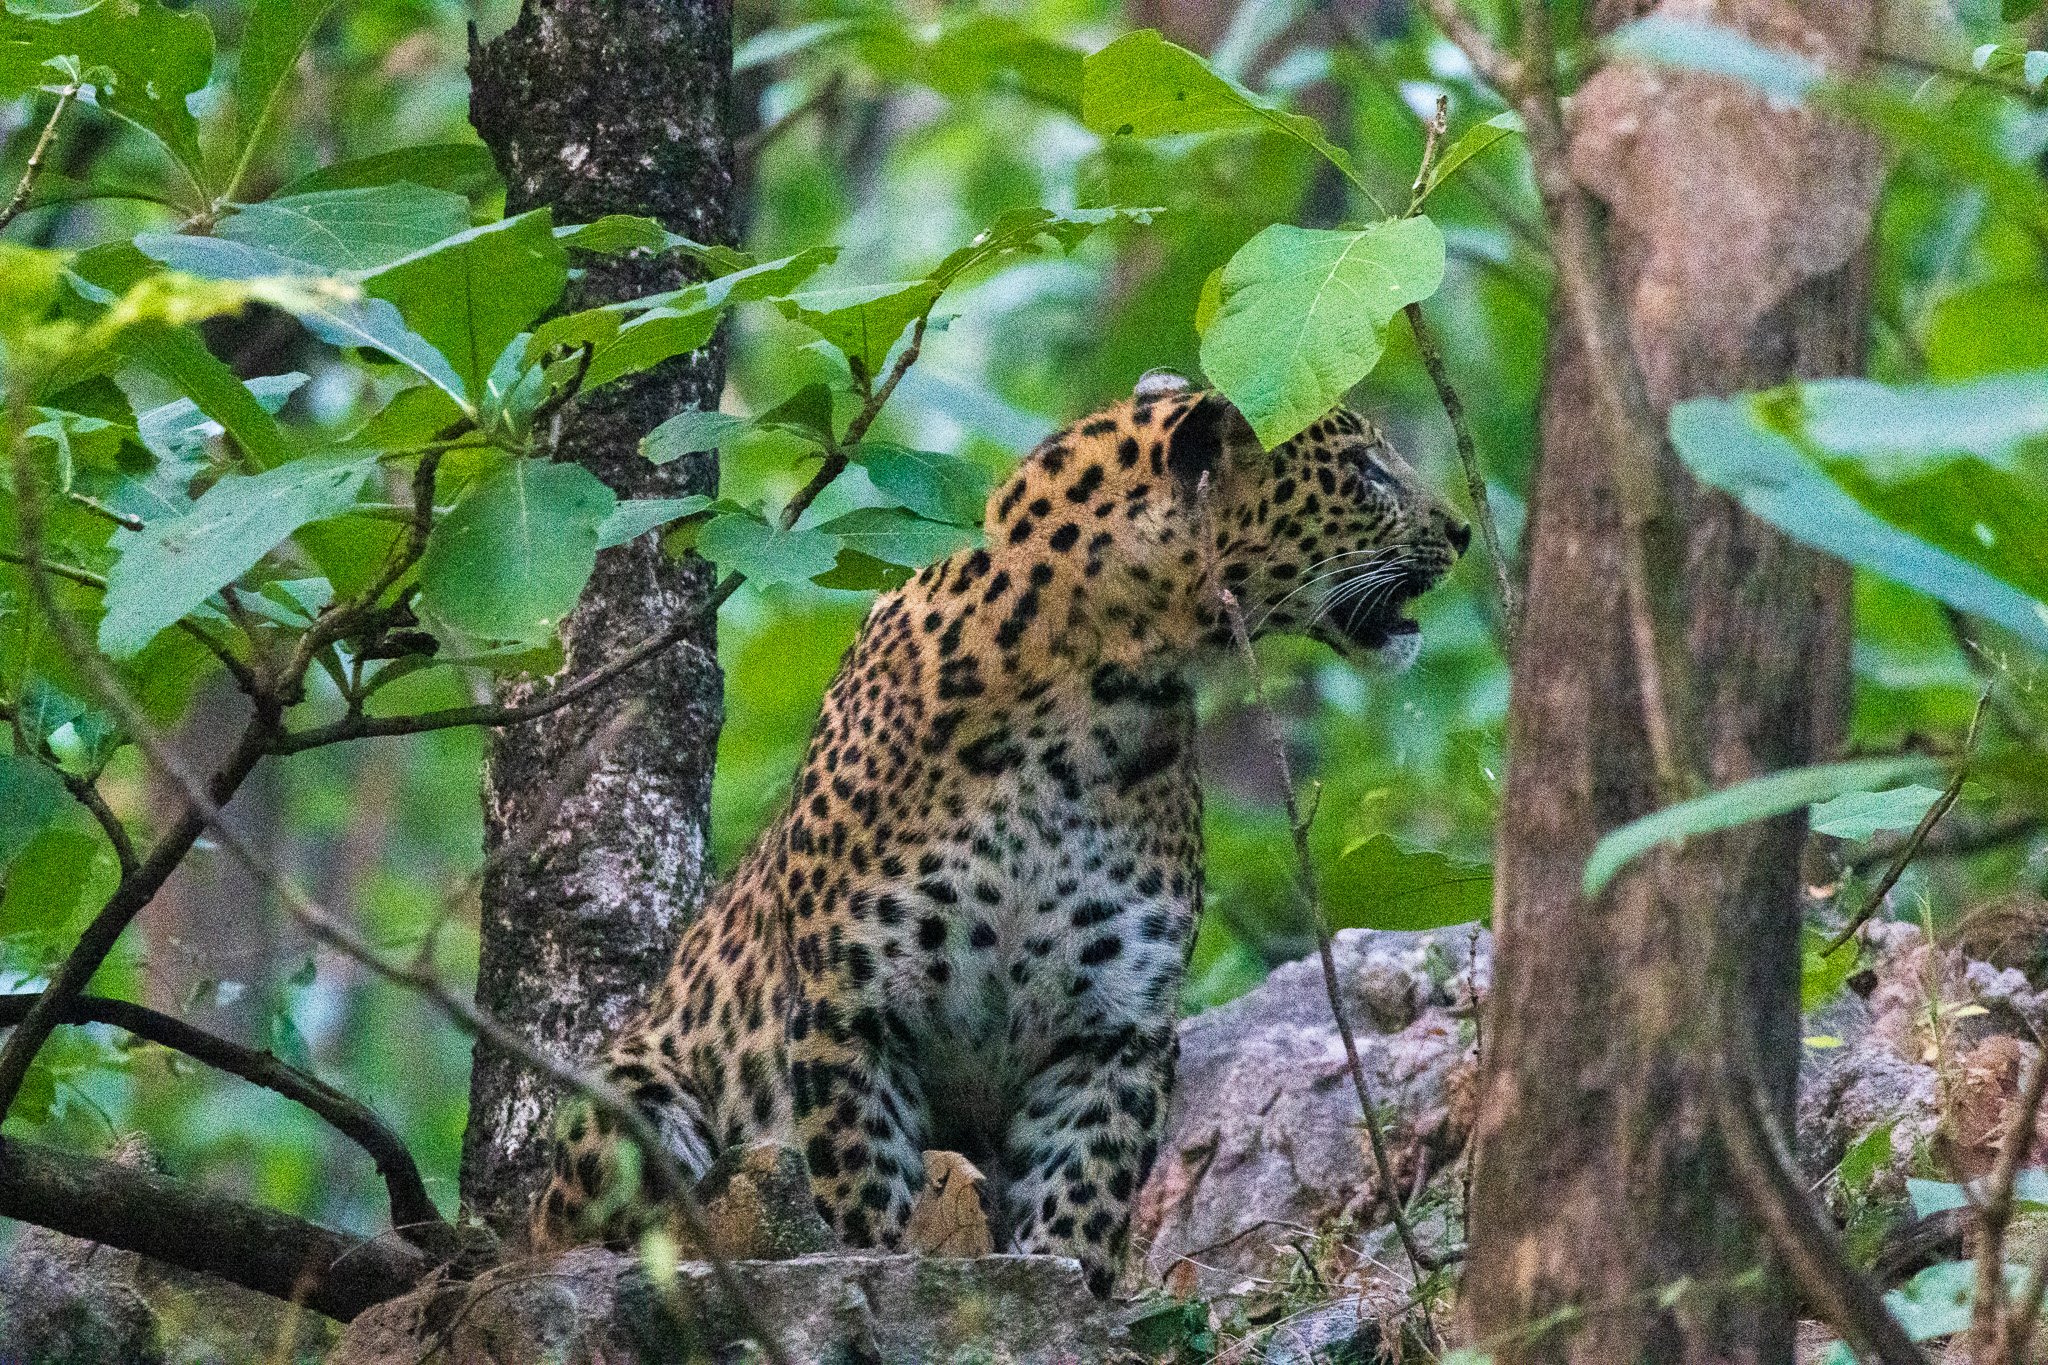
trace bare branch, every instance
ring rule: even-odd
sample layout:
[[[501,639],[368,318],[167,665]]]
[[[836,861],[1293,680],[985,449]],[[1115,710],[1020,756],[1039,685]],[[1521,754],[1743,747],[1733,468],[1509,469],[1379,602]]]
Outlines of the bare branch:
[[[1975,1283],[1969,1339],[1975,1360],[2023,1362],[2025,1339],[2014,1336],[2019,1324],[2009,1297],[2005,1269],[2006,1236],[2014,1213],[2017,1176],[2032,1148],[2044,1096],[2048,1096],[2048,1047],[2039,1047],[2016,1096],[2004,1139],[1976,1212]],[[2027,1289],[2026,1336],[2031,1337],[2039,1305],[2037,1290],[2031,1285]]]
[[[1216,573],[1213,533],[1208,526],[1208,477],[1204,473],[1198,492],[1204,527],[1200,542],[1205,549],[1205,581],[1212,587],[1235,644],[1249,674],[1254,709],[1267,733],[1272,757],[1278,768],[1295,856],[1295,878],[1315,932],[1328,1003],[1345,1050],[1349,1072],[1360,1105],[1379,1181],[1380,1200],[1389,1214],[1419,1284],[1425,1271],[1439,1269],[1462,1258],[1462,1252],[1437,1255],[1421,1248],[1403,1204],[1382,1125],[1363,1066],[1338,981],[1330,929],[1307,840],[1314,810],[1304,817],[1295,794],[1295,784],[1283,732],[1265,697],[1262,676],[1239,602]]]
[[[246,1048],[176,1018],[134,1003],[87,995],[63,1003],[57,1018],[64,1024],[106,1023],[255,1084],[304,1106],[369,1154],[387,1185],[393,1229],[437,1260],[450,1260],[460,1252],[460,1237],[442,1218],[426,1190],[415,1161],[403,1143],[366,1105],[269,1054]],[[0,1028],[20,1024],[41,996],[36,992],[0,996]]]
[[[1979,699],[1964,741],[1963,755],[1955,773],[1941,794],[1930,806],[1905,842],[1898,850],[1878,883],[1846,925],[1822,949],[1823,955],[1831,954],[1852,938],[1881,908],[1886,897],[1925,842],[1928,835],[1959,798],[1969,770],[1968,758],[1973,749],[1990,693],[1988,689]]]
[[[1444,35],[1463,52],[1483,79],[1511,103],[1517,100],[1523,91],[1523,67],[1499,49],[1458,6],[1455,0],[1421,0],[1421,6]]]
[[[1752,1077],[1721,1074],[1714,1083],[1717,1122],[1737,1185],[1752,1214],[1765,1229],[1810,1305],[1862,1358],[1874,1357],[1884,1365],[1929,1365],[1924,1355],[1892,1318],[1875,1288],[1850,1265],[1831,1226],[1816,1212],[1808,1200],[1782,1136],[1764,1105]]]
[[[0,1214],[199,1272],[346,1320],[415,1286],[432,1270],[432,1262],[412,1247],[386,1240],[363,1241],[272,1210],[201,1190],[165,1176],[10,1138],[0,1142]]]
[[[5,207],[0,209],[0,230],[4,230],[26,206],[35,181],[61,121],[81,88],[75,81],[60,92],[58,102],[32,150],[19,183]]]

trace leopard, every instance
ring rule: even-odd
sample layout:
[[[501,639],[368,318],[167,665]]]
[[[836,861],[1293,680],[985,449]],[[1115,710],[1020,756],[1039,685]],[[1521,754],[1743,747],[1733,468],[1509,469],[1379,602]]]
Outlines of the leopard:
[[[987,498],[982,539],[878,596],[831,683],[786,806],[684,932],[659,989],[607,1048],[602,1073],[643,1111],[686,1177],[699,1178],[722,1152],[771,1141],[801,1152],[817,1209],[844,1246],[901,1250],[929,1148],[960,1152],[982,1170],[997,1248],[1074,1257],[1095,1294],[1110,1294],[1126,1252],[1132,1203],[1155,1161],[1173,1086],[1182,993],[1204,895],[1194,676],[1235,644],[1231,610],[1246,635],[1307,634],[1358,663],[1405,667],[1420,646],[1409,608],[1467,549],[1471,532],[1364,415],[1340,406],[1267,451],[1231,400],[1170,373],[1153,373],[1124,399],[1046,437]],[[625,1243],[649,1225],[652,1190],[621,1199],[626,1137],[602,1112],[567,1110],[531,1232],[543,1249],[594,1239]]]

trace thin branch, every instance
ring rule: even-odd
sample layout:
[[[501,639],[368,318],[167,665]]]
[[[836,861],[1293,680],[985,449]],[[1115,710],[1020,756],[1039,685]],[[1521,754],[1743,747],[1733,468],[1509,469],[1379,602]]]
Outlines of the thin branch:
[[[203,1190],[162,1175],[10,1138],[0,1142],[0,1215],[143,1255],[289,1301],[302,1302],[320,1313],[344,1321],[417,1285],[434,1266],[414,1248],[386,1240],[361,1240],[269,1209]]]
[[[467,726],[506,727],[538,719],[593,694],[696,633],[706,615],[713,615],[744,581],[742,574],[729,573],[718,582],[701,612],[685,612],[658,633],[579,678],[558,685],[545,694],[512,706],[482,704],[408,715],[373,717],[353,714],[312,729],[277,734],[270,752],[286,755],[358,738],[415,734]],[[850,450],[862,440],[920,352],[928,320],[921,316],[885,380],[867,399],[842,436],[827,453],[825,463],[783,510],[781,524],[787,530],[847,465]]]
[[[733,150],[736,165],[743,170],[756,162],[766,149],[813,113],[824,109],[836,101],[844,83],[843,72],[833,72],[813,93],[770,123],[734,140]]]
[[[1380,1200],[1389,1215],[1418,1284],[1426,1271],[1438,1270],[1462,1258],[1462,1252],[1435,1254],[1421,1248],[1404,1207],[1382,1124],[1362,1064],[1348,1012],[1340,991],[1330,929],[1308,844],[1313,808],[1305,818],[1297,801],[1291,764],[1279,723],[1266,700],[1262,677],[1238,599],[1215,573],[1213,533],[1204,528],[1200,537],[1208,562],[1205,579],[1212,587],[1237,649],[1249,673],[1254,711],[1262,720],[1279,773],[1295,856],[1295,877],[1315,933],[1327,999],[1345,1051],[1350,1076],[1362,1112],[1379,1181]],[[1205,528],[1208,523],[1208,478],[1204,473],[1198,493]]]
[[[34,183],[64,115],[70,107],[81,87],[75,81],[60,92],[58,101],[30,154],[22,176],[8,203],[0,211],[0,230],[4,230],[27,205]]]
[[[2048,827],[2048,813],[2023,812],[1974,827],[1957,828],[1952,820],[1943,827],[1946,832],[1926,837],[1914,856],[1919,860],[1965,857],[1999,848],[2027,838]],[[1859,872],[1890,863],[1909,840],[1899,839],[1872,847],[1851,859],[1848,865],[1851,870]]]
[[[1738,1188],[1751,1213],[1765,1228],[1785,1265],[1816,1312],[1863,1358],[1875,1357],[1883,1365],[1929,1365],[1925,1356],[1892,1318],[1876,1290],[1847,1260],[1835,1231],[1810,1204],[1781,1133],[1764,1106],[1753,1077],[1721,1074],[1713,1081],[1717,1124]]]
[[[35,1058],[70,1002],[80,996],[136,913],[149,902],[187,855],[206,825],[202,812],[228,801],[260,760],[277,720],[277,710],[258,699],[255,715],[204,789],[178,764],[182,782],[193,796],[133,874],[123,876],[34,1004],[0,1049],[0,1122],[4,1122]],[[17,432],[13,441],[17,525],[31,591],[59,641],[132,735],[149,730],[149,723],[57,602],[43,555],[43,501],[39,477]]]
[[[264,1088],[304,1106],[370,1155],[387,1186],[393,1230],[441,1262],[459,1253],[461,1237],[442,1218],[426,1190],[416,1163],[400,1138],[364,1104],[267,1053],[243,1047],[169,1015],[129,1002],[88,995],[66,1002],[57,1017],[62,1024],[109,1024]],[[36,992],[0,996],[0,1029],[19,1024],[41,997]]]
[[[1420,0],[1421,5],[1441,32],[1464,53],[1483,80],[1512,103],[1523,94],[1523,66],[1497,47],[1458,6],[1455,0]]]
[[[2009,1361],[2016,1365],[2023,1360],[2024,1340],[2015,1340],[2017,1324],[2008,1295],[2004,1264],[2007,1233],[2014,1213],[2017,1176],[2032,1148],[2044,1096],[2048,1096],[2048,1046],[2039,1047],[2020,1087],[1999,1153],[1980,1204],[1976,1208],[1975,1285],[1970,1336],[1974,1359],[1981,1361]],[[2031,1337],[2038,1299],[2027,1314],[2027,1336]]]
[[[1852,938],[1883,906],[1885,899],[1924,844],[1929,833],[1956,803],[1969,773],[1969,761],[1990,694],[1988,690],[1980,697],[1968,728],[1956,771],[1940,795],[1929,807],[1908,838],[1893,857],[1884,874],[1860,907],[1843,928],[1829,940],[1822,950],[1822,956],[1831,954]]]
[[[230,673],[246,694],[255,686],[255,679],[245,663],[233,655],[231,650],[197,622],[185,617],[177,623],[178,627],[205,647]],[[44,559],[41,566],[51,575],[103,593],[107,590],[107,581],[103,576],[78,567]],[[27,557],[16,551],[0,549],[0,561],[29,568]]]
[[[1502,607],[1510,650],[1519,624],[1519,602],[1511,581],[1482,471],[1479,466],[1476,445],[1466,421],[1462,400],[1450,381],[1441,348],[1418,303],[1410,303],[1404,310],[1425,368],[1435,388],[1452,430],[1469,496],[1494,573]],[[1425,144],[1411,192],[1408,217],[1419,212],[1440,140],[1448,125],[1448,98],[1439,95],[1434,116],[1425,126]]]

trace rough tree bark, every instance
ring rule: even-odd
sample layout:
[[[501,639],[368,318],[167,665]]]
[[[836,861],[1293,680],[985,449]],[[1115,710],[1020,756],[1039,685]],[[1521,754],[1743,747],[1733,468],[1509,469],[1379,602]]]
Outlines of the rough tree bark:
[[[1579,893],[1583,865],[1599,835],[1660,805],[1626,628],[1618,499],[1580,338],[1560,311],[1552,331],[1529,540],[1528,593],[1509,710],[1511,771],[1497,847],[1495,989],[1490,1005],[1464,1298],[1475,1335],[1503,1362],[1790,1362],[1792,1314],[1767,1257],[1728,1180],[1710,1118],[1717,1017],[1748,1033],[1785,1121],[1797,1069],[1801,816],[1690,841],[1681,854],[1643,860],[1590,903]],[[1866,241],[1881,165],[1861,135],[1709,78],[1623,66],[1598,71],[1571,104],[1572,174],[1607,206],[1614,275],[1658,415],[1682,397],[1763,387],[1793,377],[1860,372],[1864,341]],[[1697,706],[1694,750],[1712,787],[1827,757],[1842,735],[1847,676],[1847,573],[1689,480],[1667,451],[1660,477],[1682,528],[1684,617]],[[1871,4],[1826,0],[1672,0],[1666,11],[1742,25],[1760,39],[1854,61],[1871,27]],[[1609,28],[1647,7],[1604,0],[1594,20]]]
[[[553,1053],[584,1062],[660,975],[678,931],[699,902],[706,882],[709,790],[723,701],[711,622],[700,632],[591,699],[494,736],[485,779],[486,850],[529,849],[503,861],[483,886],[478,1003]],[[689,238],[712,243],[728,237],[733,168],[728,122],[732,14],[727,0],[528,0],[515,28],[472,53],[472,119],[506,176],[509,213],[552,204],[557,222],[587,221],[606,213],[648,214]],[[576,404],[561,422],[554,457],[583,463],[625,498],[716,492],[716,457],[697,454],[656,468],[637,454],[639,436],[685,406],[716,407],[723,382],[722,340]],[[520,1226],[543,1171],[554,1096],[517,1063],[479,1042],[460,1179],[463,1201],[503,1231]],[[603,554],[581,604],[563,628],[569,675],[586,670],[704,604],[711,582],[706,565],[676,563],[646,538]],[[686,267],[673,257],[594,262],[564,306],[647,294],[686,283]],[[569,791],[558,790],[589,759],[593,739],[629,703],[640,709]],[[505,687],[507,702],[531,695],[532,682]]]

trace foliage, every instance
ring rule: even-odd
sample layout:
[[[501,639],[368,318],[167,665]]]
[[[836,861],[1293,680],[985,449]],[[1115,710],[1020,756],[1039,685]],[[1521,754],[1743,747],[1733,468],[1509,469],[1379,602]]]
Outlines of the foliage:
[[[0,191],[11,190],[64,89],[81,86],[0,248],[0,344],[11,451],[0,465],[0,703],[0,969],[16,988],[45,979],[118,875],[109,838],[66,786],[90,778],[137,837],[161,832],[161,791],[45,615],[21,558],[20,500],[41,499],[54,599],[157,722],[204,746],[237,714],[235,671],[313,653],[293,729],[463,707],[491,680],[557,668],[555,633],[605,547],[644,535],[748,578],[719,619],[728,708],[714,798],[714,855],[728,866],[780,801],[831,672],[873,593],[975,537],[985,494],[1024,448],[1159,365],[1203,375],[1236,401],[1271,445],[1349,395],[1438,488],[1458,487],[1449,431],[1399,311],[1427,300],[1512,541],[1532,448],[1549,274],[1516,125],[1421,25],[1335,38],[1329,25],[1244,23],[1207,58],[1091,0],[945,8],[928,22],[868,0],[740,7],[745,241],[698,244],[644,219],[506,215],[494,168],[465,125],[466,8],[445,0],[102,2],[70,15],[10,8],[0,20],[0,99],[11,99]],[[1837,91],[1774,55],[1640,27],[1628,42],[1848,110],[1901,150],[1876,246],[1874,383],[1828,382],[1683,406],[1673,447],[1701,479],[1858,568],[1854,739],[1868,753],[1955,748],[1986,674],[2042,724],[2044,326],[2035,75],[2017,33],[1976,25],[1977,72],[2014,90],[1879,80]],[[1486,915],[1508,675],[1482,566],[1466,565],[1419,605],[1426,647],[1412,674],[1369,678],[1297,639],[1261,643],[1299,769],[1322,791],[1311,843],[1338,923],[1409,929]],[[339,964],[202,850],[94,982],[305,1061],[379,1107],[451,1203],[467,1045],[414,1000]],[[478,734],[458,728],[270,758],[236,812],[386,948],[428,947],[458,981],[475,960],[474,906],[443,899],[478,862]],[[59,1032],[9,1125],[90,1144],[146,1126],[176,1168],[342,1226],[377,1228],[375,1173],[295,1109],[94,1028]],[[1227,670],[1202,690],[1209,906],[1190,973],[1190,1004],[1223,1001],[1306,947],[1278,797]],[[720,497],[628,501],[547,455],[551,414],[702,345],[724,326],[733,349],[723,410],[676,414],[641,442],[651,462],[717,451]],[[1902,833],[1934,762],[1870,758],[1851,785],[1794,774],[1658,816],[1635,845],[1814,803],[1830,839]],[[688,260],[692,284],[647,297],[561,302],[590,261],[625,252]],[[2026,871],[2023,846],[1909,873],[1956,914]],[[1985,818],[2039,801],[2038,785],[1991,761],[1963,806]],[[1425,112],[1449,95],[1453,127],[1407,217]],[[917,355],[870,430],[847,430],[917,339]],[[1817,1003],[1854,968],[1848,951],[1807,964]],[[835,451],[845,468],[786,526],[791,502]],[[1192,1351],[1211,1324],[1188,1315],[1156,1324]],[[1943,610],[1965,612],[1988,648],[1963,651]],[[354,608],[375,618],[332,640],[320,624]],[[2000,720],[1982,745],[1991,760],[2021,740]]]

